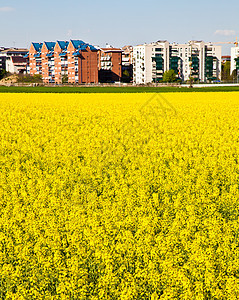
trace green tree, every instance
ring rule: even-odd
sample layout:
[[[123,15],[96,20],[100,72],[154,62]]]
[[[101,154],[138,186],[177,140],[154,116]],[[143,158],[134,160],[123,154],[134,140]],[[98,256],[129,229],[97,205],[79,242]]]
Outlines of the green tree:
[[[17,81],[20,83],[42,83],[42,76],[40,74],[36,74],[32,76],[33,75],[27,74],[19,74],[18,77]]]
[[[0,81],[3,77],[4,79],[4,77],[7,73],[5,69],[1,69],[0,72]]]
[[[62,77],[62,84],[68,83],[68,78],[67,74],[64,74]]]
[[[176,80],[176,74],[174,70],[168,70],[170,71],[165,71],[163,75],[163,82],[175,82]]]
[[[124,70],[122,76],[122,82],[130,82],[130,75],[128,71],[126,70]]]
[[[226,61],[223,65],[222,63],[222,72],[221,79],[224,81],[229,81],[231,80],[230,75],[230,61]]]
[[[236,80],[237,82],[237,72],[238,72],[235,68],[232,72],[231,76],[230,77],[231,81],[235,82]]]

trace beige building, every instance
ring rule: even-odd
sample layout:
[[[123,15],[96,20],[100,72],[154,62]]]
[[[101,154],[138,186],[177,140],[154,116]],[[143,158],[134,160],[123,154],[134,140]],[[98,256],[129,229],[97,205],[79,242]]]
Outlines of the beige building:
[[[13,56],[6,60],[6,71],[11,73],[20,74],[26,74],[27,70],[27,59],[23,57],[19,56]]]
[[[23,72],[22,67],[20,62],[17,63],[15,59],[15,61],[12,60],[13,57],[18,57],[22,58],[28,53],[28,49],[22,48],[2,48],[4,47],[0,48],[0,70],[3,69],[7,71],[8,72],[14,73]],[[25,70],[26,68],[28,66],[25,66]],[[15,69],[14,67],[15,64]],[[18,63],[18,67],[17,65]]]

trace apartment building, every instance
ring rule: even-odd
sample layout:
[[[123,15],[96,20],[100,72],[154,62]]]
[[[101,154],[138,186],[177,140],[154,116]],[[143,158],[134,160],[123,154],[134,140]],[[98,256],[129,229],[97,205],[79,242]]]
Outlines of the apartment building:
[[[26,74],[27,70],[27,59],[21,56],[13,56],[11,57],[6,62],[6,71],[11,73],[20,74]]]
[[[22,58],[28,53],[28,49],[22,48],[8,48],[0,47],[0,70],[3,69],[7,71],[8,72],[13,72],[13,70],[14,68],[12,68],[13,64],[12,58],[15,57],[20,57],[20,59]],[[15,68],[16,73],[17,71],[18,73],[18,68]],[[26,64],[24,67],[25,67],[28,65]],[[16,59],[15,62],[16,64]],[[22,71],[23,72],[26,70]]]
[[[85,83],[87,84],[92,83],[98,83],[98,50],[94,46],[87,44],[80,40],[70,40],[67,50],[68,54],[67,59],[68,57],[68,83]]]
[[[221,78],[221,64],[222,60],[221,55],[221,46],[217,45],[213,45],[212,43],[206,43],[205,46],[205,64],[204,73],[201,79],[201,81],[207,81],[216,80],[220,80]]]
[[[0,53],[1,56],[10,57],[16,56],[20,56],[22,57],[28,53],[28,49],[22,48],[2,48],[5,50],[1,50]]]
[[[42,75],[42,66],[41,49],[44,43],[38,43],[32,42],[29,51],[25,56],[28,60],[27,73],[29,73],[31,76],[36,75]]]
[[[6,57],[5,56],[1,56],[1,52],[9,48],[1,47],[0,48],[0,71],[3,70],[7,69],[6,68]]]
[[[233,71],[236,70],[237,73],[236,73],[239,77],[239,48],[238,46],[236,47],[232,47],[231,50],[231,75]]]
[[[97,53],[98,51],[95,47],[80,40],[71,40],[69,41],[46,42],[40,43],[32,43],[29,52],[29,72],[31,75],[38,74],[42,75],[43,83],[62,83],[64,79],[69,83],[77,84],[86,83],[98,83],[98,58]]]
[[[41,50],[41,60],[42,78],[44,83],[55,83],[55,76],[54,55],[55,42],[43,42],[43,44]]]
[[[122,81],[125,82],[131,82],[133,79],[133,46],[124,46],[122,49]]]
[[[162,81],[164,72],[171,69],[175,71],[177,78],[183,81],[187,81],[191,76],[195,80],[202,81],[215,80],[220,78],[221,68],[221,46],[216,46],[209,43],[205,43],[202,41],[191,41],[187,44],[179,44],[173,43],[171,44],[167,41],[159,41],[154,43],[136,46],[133,50],[133,62],[134,82],[137,84],[145,84],[153,82],[158,82]]]
[[[110,46],[106,48],[100,48],[99,51],[98,55],[99,67],[99,81],[102,82],[117,82],[121,81],[122,75],[122,49],[110,47]]]
[[[164,71],[169,70],[169,41],[157,41],[159,42],[148,44],[140,45],[133,47],[133,75],[134,79],[133,79],[136,84],[145,84],[162,80]]]
[[[68,41],[57,41],[55,45],[54,52],[55,73],[55,83],[60,84],[68,81],[68,67],[67,50],[69,43]]]

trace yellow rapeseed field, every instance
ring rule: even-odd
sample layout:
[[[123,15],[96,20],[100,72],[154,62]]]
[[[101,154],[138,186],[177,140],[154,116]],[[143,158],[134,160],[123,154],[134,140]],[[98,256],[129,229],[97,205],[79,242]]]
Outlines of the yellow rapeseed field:
[[[0,299],[123,299],[191,299],[239,299],[239,93],[171,93],[162,95],[144,94],[0,94]]]

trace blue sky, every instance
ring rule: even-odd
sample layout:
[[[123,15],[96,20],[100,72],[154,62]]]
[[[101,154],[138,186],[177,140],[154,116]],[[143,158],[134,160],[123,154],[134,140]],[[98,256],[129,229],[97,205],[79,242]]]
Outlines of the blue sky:
[[[103,0],[79,1],[75,0],[67,1],[42,0],[38,1],[0,0],[0,46],[29,47],[31,41],[48,41],[76,39],[81,39],[92,44],[103,46],[108,43],[118,47],[128,44],[134,45],[146,42],[156,41],[160,39],[166,39],[170,42],[177,42],[184,43],[192,39],[208,41],[233,41],[239,34],[239,0],[226,0],[177,1],[173,0],[169,1],[151,0],[146,1],[136,0],[109,1]],[[224,55],[228,53],[230,46],[223,46]]]

